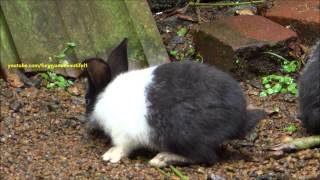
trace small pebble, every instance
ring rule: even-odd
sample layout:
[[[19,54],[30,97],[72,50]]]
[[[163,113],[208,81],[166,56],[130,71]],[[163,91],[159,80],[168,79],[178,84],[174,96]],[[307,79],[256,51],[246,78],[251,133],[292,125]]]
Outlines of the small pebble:
[[[14,101],[14,102],[10,104],[10,108],[15,112],[17,112],[21,109],[22,105],[19,101]]]
[[[218,175],[213,174],[209,174],[211,175],[208,175],[206,179],[209,180],[226,180],[226,178]]]

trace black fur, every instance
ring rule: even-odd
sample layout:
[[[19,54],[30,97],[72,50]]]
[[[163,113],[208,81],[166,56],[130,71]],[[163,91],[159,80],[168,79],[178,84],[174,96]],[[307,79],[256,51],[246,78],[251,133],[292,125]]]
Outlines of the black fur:
[[[184,63],[175,62],[162,65],[155,69],[154,74],[153,81],[147,89],[147,98],[150,104],[148,108],[148,124],[153,128],[152,136],[152,140],[158,151],[162,151],[171,152],[189,158],[192,162],[199,163],[212,164],[216,162],[219,158],[217,154],[220,145],[227,140],[242,137],[252,129],[262,117],[258,115],[261,111],[250,111],[250,114],[246,109],[246,103],[244,95],[237,82],[227,74],[213,67],[207,65],[189,62]]]
[[[88,77],[88,81],[87,90],[85,97],[86,101],[86,114],[90,114],[92,112],[98,96],[113,79],[120,73],[128,71],[127,45],[128,41],[126,37],[118,46],[113,49],[108,58],[107,62],[100,58],[88,58],[81,63],[86,63],[89,67],[82,72],[84,76]]]
[[[97,96],[97,95],[101,93],[106,86],[111,80],[111,72],[108,66],[105,62],[105,61],[99,58],[90,58],[81,63],[87,63],[88,67],[84,72],[88,78],[87,90],[86,93],[85,97],[86,103],[86,113],[88,114],[93,111],[93,108],[96,102]],[[98,77],[100,78],[95,78]]]
[[[299,104],[301,116],[301,119],[305,128],[310,132],[316,134],[320,134],[320,42],[318,42],[314,50],[311,55],[306,67],[300,80],[299,91]]]

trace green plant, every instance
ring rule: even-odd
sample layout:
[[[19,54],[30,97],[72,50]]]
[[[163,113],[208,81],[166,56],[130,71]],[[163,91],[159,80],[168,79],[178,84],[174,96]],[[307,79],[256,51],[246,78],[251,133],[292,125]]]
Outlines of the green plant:
[[[76,44],[73,42],[68,42],[66,47],[60,52],[59,51],[58,55],[53,56],[56,58],[57,58],[58,62],[61,63],[65,63],[66,59],[65,60],[66,56],[67,51],[68,51],[76,47]]]
[[[203,63],[203,57],[198,53],[196,53],[195,49],[193,47],[189,47],[191,48],[188,48],[185,52],[176,50],[173,50],[169,51],[169,54],[177,60],[180,61],[182,61],[187,58],[192,59],[192,61],[200,63]]]
[[[63,76],[62,76],[55,73],[52,69],[48,69],[47,72],[41,73],[41,77],[45,80],[47,81],[46,88],[50,89],[55,88],[60,88],[65,89],[72,85],[74,83],[70,80],[65,79]],[[61,64],[68,64],[68,62],[66,59],[66,53],[70,50],[76,47],[76,44],[73,42],[69,42],[65,45],[67,45],[63,50],[53,57]],[[53,58],[51,57],[49,57],[49,62],[51,63],[53,62]]]
[[[41,72],[41,77],[45,80],[47,81],[46,88],[50,89],[55,88],[60,88],[65,89],[72,85],[74,83],[70,80],[68,80],[63,77],[64,76],[58,75],[54,72],[50,70],[46,71],[48,72],[42,73]]]
[[[155,168],[164,176],[169,179],[170,177],[170,175],[161,169],[157,167]]]
[[[181,28],[176,32],[178,36],[184,37],[187,33],[188,31],[188,29],[184,27]]]
[[[293,78],[289,76],[275,75],[270,75],[262,77],[262,83],[264,87],[264,89],[261,93],[260,91],[260,97],[266,97],[264,96],[280,93],[290,93],[294,95],[297,95],[298,90],[297,88],[297,84]]]
[[[169,52],[169,54],[179,61],[182,61],[185,56],[184,53],[176,50],[173,50]]]
[[[174,166],[170,165],[170,169],[182,180],[188,180],[190,179],[186,176],[180,171],[176,168]]]
[[[293,124],[289,124],[288,126],[283,129],[284,131],[292,133],[297,131],[297,126]]]
[[[272,52],[268,51],[269,52],[265,52],[263,53],[268,54],[278,58],[280,60],[281,60],[282,71],[286,73],[289,73],[296,72],[300,69],[301,65],[299,61],[295,60],[291,60],[291,61],[285,58],[284,57]]]

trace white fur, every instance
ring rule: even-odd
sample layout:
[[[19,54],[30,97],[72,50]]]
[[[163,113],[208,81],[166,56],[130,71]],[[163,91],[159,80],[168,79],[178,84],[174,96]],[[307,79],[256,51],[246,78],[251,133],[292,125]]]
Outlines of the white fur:
[[[136,70],[121,74],[114,79],[98,97],[97,102],[91,115],[91,120],[95,120],[102,129],[111,136],[114,147],[103,155],[104,160],[112,162],[117,162],[123,157],[127,156],[130,151],[136,147],[143,146],[151,147],[150,136],[150,128],[146,119],[148,103],[146,97],[146,87],[152,82],[153,72],[156,66],[140,70]]]

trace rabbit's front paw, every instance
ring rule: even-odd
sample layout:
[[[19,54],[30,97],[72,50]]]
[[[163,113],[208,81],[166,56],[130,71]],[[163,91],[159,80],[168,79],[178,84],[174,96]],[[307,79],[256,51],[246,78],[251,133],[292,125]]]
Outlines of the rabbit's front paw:
[[[127,156],[127,152],[121,147],[111,147],[107,152],[103,154],[102,158],[103,160],[108,162],[115,163],[117,162],[122,158]]]
[[[149,161],[149,164],[156,167],[164,167],[173,164],[183,164],[190,163],[191,161],[184,157],[182,157],[182,156],[167,152],[160,152],[162,153],[158,153],[154,158]]]

